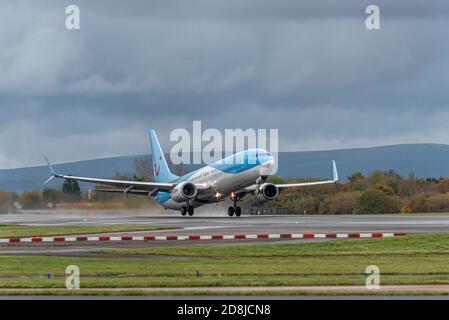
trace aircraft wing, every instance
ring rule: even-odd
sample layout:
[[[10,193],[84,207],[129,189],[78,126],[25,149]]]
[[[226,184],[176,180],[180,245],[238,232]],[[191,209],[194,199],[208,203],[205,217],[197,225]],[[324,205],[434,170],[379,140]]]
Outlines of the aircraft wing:
[[[279,184],[275,184],[278,188],[282,190],[283,189],[293,187],[302,187],[319,185],[328,184],[334,184],[338,182],[338,174],[336,164],[334,160],[332,162],[333,176],[333,180],[319,181],[305,182],[295,183]],[[258,185],[256,184],[245,189],[244,192],[253,192],[257,189]]]
[[[332,160],[333,178],[332,180],[321,181],[307,182],[298,183],[280,184],[276,184],[276,186],[280,189],[282,189],[292,187],[299,187],[312,186],[326,184],[334,184],[338,182],[338,174],[336,164],[334,160]]]
[[[150,191],[141,189],[136,189],[133,187],[130,191],[129,187],[126,189],[121,189],[117,188],[113,189],[108,189],[98,188],[92,189],[90,190],[95,192],[114,193],[126,194],[139,195],[146,196],[148,197],[152,195],[159,190],[158,188],[154,188],[154,189]]]
[[[150,194],[148,193],[154,190],[155,191],[165,191],[170,192],[176,185],[176,183],[149,182],[133,181],[120,180],[108,179],[101,179],[97,178],[85,177],[66,175],[60,174],[55,172],[46,155],[45,158],[51,174],[51,177],[44,183],[47,183],[54,178],[59,178],[69,180],[75,180],[83,182],[106,185],[110,185],[119,188],[117,191],[112,191],[108,190],[107,192],[114,192],[133,193],[137,192]],[[100,191],[106,191],[105,189]]]

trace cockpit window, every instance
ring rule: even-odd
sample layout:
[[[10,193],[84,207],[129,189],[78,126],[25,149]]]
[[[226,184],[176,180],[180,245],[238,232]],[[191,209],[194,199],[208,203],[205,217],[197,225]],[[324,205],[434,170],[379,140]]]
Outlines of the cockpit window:
[[[262,152],[257,154],[259,155],[257,156],[270,156],[270,153],[268,152]]]

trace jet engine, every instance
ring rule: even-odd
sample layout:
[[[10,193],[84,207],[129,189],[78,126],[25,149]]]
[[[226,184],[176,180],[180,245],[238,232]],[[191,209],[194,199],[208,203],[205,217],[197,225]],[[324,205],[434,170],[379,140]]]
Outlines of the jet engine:
[[[259,203],[263,203],[270,200],[274,200],[279,194],[279,190],[277,186],[273,184],[269,183],[263,183],[254,193],[254,197],[255,201]]]
[[[193,199],[197,194],[197,190],[196,186],[192,183],[188,182],[183,182],[179,184],[172,190],[171,195],[171,197],[174,201],[179,202],[186,202]]]

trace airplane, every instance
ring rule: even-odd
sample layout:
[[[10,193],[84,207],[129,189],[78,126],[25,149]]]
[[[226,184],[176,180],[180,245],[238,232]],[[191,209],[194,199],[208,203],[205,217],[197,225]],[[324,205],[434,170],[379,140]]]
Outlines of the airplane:
[[[228,215],[239,217],[242,212],[241,207],[237,203],[250,193],[259,204],[276,199],[282,190],[292,187],[299,187],[329,184],[334,184],[338,182],[338,174],[335,161],[332,159],[333,180],[278,184],[271,183],[267,181],[274,166],[274,158],[267,150],[259,148],[250,149],[237,153],[182,176],[178,176],[171,173],[154,130],[150,130],[149,137],[152,156],[152,165],[154,176],[154,181],[150,182],[103,179],[67,175],[56,173],[45,154],[44,156],[51,175],[45,184],[54,178],[73,180],[90,183],[115,186],[115,189],[95,189],[93,191],[140,195],[152,198],[166,209],[179,210],[182,216],[194,216],[194,209],[203,205],[221,202],[229,198],[234,204],[228,208]]]

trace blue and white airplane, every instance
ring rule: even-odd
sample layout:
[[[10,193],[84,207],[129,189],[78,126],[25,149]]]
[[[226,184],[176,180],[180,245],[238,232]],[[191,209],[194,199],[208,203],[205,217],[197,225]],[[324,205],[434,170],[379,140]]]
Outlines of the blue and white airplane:
[[[234,204],[228,208],[228,216],[240,216],[242,211],[238,204],[240,200],[250,193],[259,204],[277,198],[283,189],[291,187],[299,187],[337,183],[338,177],[335,161],[332,161],[333,171],[333,180],[283,184],[275,184],[266,182],[274,166],[274,159],[268,151],[263,149],[249,149],[235,154],[180,177],[171,173],[168,166],[155,132],[151,130],[149,135],[151,147],[154,182],[147,182],[116,180],[64,175],[55,172],[47,157],[45,156],[51,175],[45,184],[54,178],[80,181],[90,183],[115,186],[115,189],[95,189],[95,191],[141,195],[154,198],[154,200],[167,209],[179,210],[184,217],[187,213],[191,217],[194,213],[194,209],[203,205],[220,202],[229,198]]]

